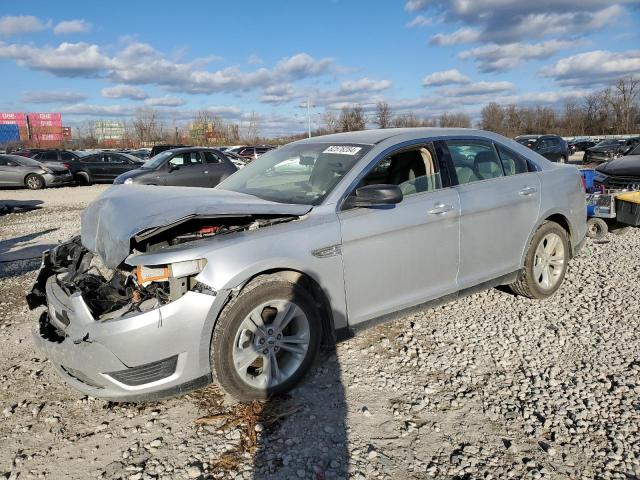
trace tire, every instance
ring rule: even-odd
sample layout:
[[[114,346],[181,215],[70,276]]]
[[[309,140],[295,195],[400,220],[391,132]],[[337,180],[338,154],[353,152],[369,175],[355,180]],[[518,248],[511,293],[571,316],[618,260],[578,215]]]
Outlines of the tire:
[[[587,219],[587,236],[595,240],[599,240],[603,238],[607,235],[609,229],[607,223],[603,219],[595,217]]]
[[[32,190],[37,190],[45,188],[45,183],[44,178],[37,174],[28,174],[25,179],[25,186]]]
[[[88,174],[84,172],[80,172],[75,175],[75,178],[78,185],[83,186],[88,186],[92,185],[92,183]]]
[[[299,285],[274,276],[266,276],[252,281],[234,298],[225,307],[214,328],[210,349],[210,359],[213,376],[227,393],[241,401],[264,399],[287,392],[297,384],[311,366],[319,351],[322,333],[322,324],[313,297]],[[278,330],[274,322],[278,317],[282,313],[281,320],[285,322],[284,330]],[[268,367],[275,361],[278,368],[273,370]],[[286,343],[284,338],[295,339],[295,343]]]
[[[534,235],[528,248],[525,258],[524,266],[517,281],[509,285],[513,293],[533,299],[544,299],[550,297],[560,286],[564,278],[570,256],[570,248],[567,233],[561,226],[554,222],[548,221],[540,226]]]
[[[567,157],[563,155],[560,158],[559,163],[564,164],[568,163],[567,162]]]

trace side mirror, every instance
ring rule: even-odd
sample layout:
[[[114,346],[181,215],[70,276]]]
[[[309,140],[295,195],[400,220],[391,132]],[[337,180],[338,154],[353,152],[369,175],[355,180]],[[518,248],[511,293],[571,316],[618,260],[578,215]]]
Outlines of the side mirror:
[[[169,163],[169,172],[174,172],[172,171],[179,170],[181,166],[173,164]]]
[[[371,185],[359,188],[355,192],[355,194],[348,197],[343,204],[343,209],[347,209],[357,207],[369,208],[396,204],[401,202],[403,198],[403,194],[401,190],[397,185],[381,184]]]

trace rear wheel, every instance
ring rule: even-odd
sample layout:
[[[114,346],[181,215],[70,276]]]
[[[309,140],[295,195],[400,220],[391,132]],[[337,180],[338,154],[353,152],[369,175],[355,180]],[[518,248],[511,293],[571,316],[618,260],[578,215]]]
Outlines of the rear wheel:
[[[29,174],[25,179],[25,184],[28,188],[32,190],[37,190],[45,188],[45,182],[43,178],[39,175],[35,174]]]
[[[319,350],[322,329],[318,311],[310,294],[300,286],[276,277],[265,277],[251,282],[238,297],[231,300],[220,316],[213,332],[210,352],[213,375],[225,391],[239,400],[246,401],[265,398],[288,391],[302,378],[311,365]]]
[[[78,185],[83,186],[90,186],[92,183],[90,179],[88,174],[84,172],[80,172],[76,174],[75,178]]]
[[[533,237],[526,255],[523,269],[518,280],[510,285],[511,290],[518,295],[534,299],[543,299],[549,297],[560,287],[565,275],[570,254],[567,232],[557,223],[549,221],[542,224]]]
[[[608,225],[603,219],[595,217],[587,219],[587,237],[597,240],[604,238],[608,232]]]

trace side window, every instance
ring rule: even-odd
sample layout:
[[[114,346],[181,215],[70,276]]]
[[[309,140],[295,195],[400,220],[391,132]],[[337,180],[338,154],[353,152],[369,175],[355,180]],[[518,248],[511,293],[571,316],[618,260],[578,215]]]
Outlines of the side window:
[[[384,158],[370,170],[357,187],[378,184],[390,184],[399,186],[404,196],[436,190],[442,187],[442,182],[435,153],[431,145],[422,145],[394,153]]]
[[[548,149],[550,145],[548,140],[546,139],[541,139],[537,141],[535,147],[536,150],[544,150]]]
[[[500,160],[492,143],[479,140],[448,140],[446,142],[452,161],[457,176],[458,184],[465,184],[500,177],[504,175]]]
[[[69,152],[64,151],[66,152],[61,152],[61,160],[64,161],[70,161],[74,160],[74,156]]]
[[[221,163],[222,160],[218,157],[215,152],[209,151],[205,151],[201,153],[203,153],[207,163]]]
[[[505,175],[509,176],[528,172],[528,168],[527,161],[519,155],[499,145],[496,145],[504,171]]]
[[[558,138],[552,137],[548,139],[548,143],[551,148],[558,148],[560,145],[560,141]]]
[[[57,152],[43,152],[39,158],[39,160],[48,161],[56,161],[58,160],[58,156]]]
[[[99,155],[91,155],[83,157],[79,160],[83,163],[96,163],[101,162],[101,159]]]
[[[200,164],[202,163],[198,152],[184,152],[176,155],[169,161],[170,165],[174,166],[187,167]]]
[[[106,163],[115,164],[119,164],[126,163],[124,159],[118,155],[114,154],[107,154],[103,155],[103,161]]]

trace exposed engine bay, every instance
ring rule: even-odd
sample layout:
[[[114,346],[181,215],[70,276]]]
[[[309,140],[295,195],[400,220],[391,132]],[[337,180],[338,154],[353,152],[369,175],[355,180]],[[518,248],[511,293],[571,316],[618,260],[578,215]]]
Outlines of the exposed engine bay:
[[[27,303],[31,310],[46,303],[46,281],[55,274],[58,285],[69,295],[79,292],[95,319],[104,320],[145,312],[176,300],[191,290],[207,293],[211,293],[207,286],[199,284],[194,278],[202,271],[207,261],[203,259],[179,262],[167,265],[155,265],[131,267],[124,262],[115,269],[108,269],[98,256],[91,252],[82,244],[80,236],[76,236],[43,254],[42,266],[32,290],[27,296]],[[145,230],[130,238],[131,253],[147,253],[190,242],[246,231],[250,231],[293,220],[296,216],[251,215],[235,216],[188,217],[169,225]]]

